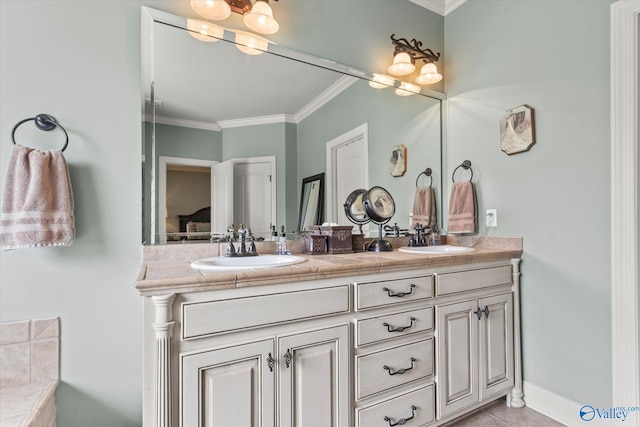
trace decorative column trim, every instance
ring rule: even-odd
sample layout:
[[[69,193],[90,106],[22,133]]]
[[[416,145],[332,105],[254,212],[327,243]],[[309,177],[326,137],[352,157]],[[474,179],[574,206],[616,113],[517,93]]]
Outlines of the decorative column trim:
[[[511,259],[513,284],[512,285],[513,294],[514,320],[514,386],[511,393],[508,397],[508,404],[510,407],[523,408],[526,404],[524,400],[522,373],[521,340],[521,327],[520,304],[520,267],[521,258]]]
[[[638,258],[640,254],[638,246],[638,132],[638,32],[638,16],[640,12],[640,0],[624,0],[611,5],[611,289],[612,311],[612,401],[614,405],[629,406],[640,406],[640,344],[639,335],[640,331],[638,289]],[[640,418],[636,418],[634,425],[640,426]]]
[[[155,361],[154,402],[154,426],[159,427],[170,427],[172,423],[172,392],[171,375],[172,337],[173,327],[175,323],[172,319],[172,305],[175,298],[174,293],[169,295],[153,296],[151,298],[155,306],[155,321],[152,325],[155,331],[156,348]]]

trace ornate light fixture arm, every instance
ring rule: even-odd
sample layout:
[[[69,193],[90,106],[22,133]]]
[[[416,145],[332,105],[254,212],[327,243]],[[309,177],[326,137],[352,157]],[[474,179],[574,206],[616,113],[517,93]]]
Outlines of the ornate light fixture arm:
[[[423,60],[426,63],[434,63],[438,61],[441,53],[434,53],[430,48],[422,49],[422,42],[415,39],[412,39],[410,43],[406,38],[395,38],[393,33],[391,36],[392,43],[395,47],[394,52],[394,56],[401,52],[405,52],[410,55],[413,61]]]

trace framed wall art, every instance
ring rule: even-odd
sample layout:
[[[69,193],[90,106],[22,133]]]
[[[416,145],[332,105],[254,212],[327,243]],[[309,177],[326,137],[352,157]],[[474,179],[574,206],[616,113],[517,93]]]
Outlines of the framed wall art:
[[[515,154],[527,151],[534,145],[535,141],[534,116],[534,109],[525,104],[509,110],[500,118],[500,142],[502,151],[509,155]]]
[[[407,150],[405,145],[401,144],[393,147],[392,155],[390,161],[390,169],[392,177],[399,177],[404,175],[406,171]]]

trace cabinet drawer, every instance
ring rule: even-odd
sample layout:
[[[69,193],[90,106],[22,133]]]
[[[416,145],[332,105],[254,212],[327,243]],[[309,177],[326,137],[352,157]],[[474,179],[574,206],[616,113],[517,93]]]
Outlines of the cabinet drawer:
[[[356,418],[357,420],[357,427],[388,427],[391,425],[405,425],[417,427],[423,426],[434,421],[434,386],[430,385],[417,390],[382,402],[362,409],[357,410]]]
[[[391,388],[416,380],[429,377],[434,373],[434,354],[433,337],[425,340],[385,350],[357,357],[356,362],[357,377],[356,382],[356,398],[361,399]]]
[[[409,311],[376,317],[357,321],[356,328],[356,345],[361,346],[414,333],[433,330],[433,307],[427,308]]]
[[[335,287],[282,293],[205,302],[185,303],[182,307],[182,317],[183,339],[195,338],[206,335],[267,325],[301,319],[340,313],[349,312],[349,288],[347,284]]]
[[[356,307],[358,310],[375,307],[391,305],[429,298],[433,297],[433,276],[418,277],[377,282],[359,283],[356,286]]]
[[[508,285],[512,283],[512,271],[511,266],[498,267],[465,271],[441,274],[437,275],[437,295],[444,295],[501,285]]]

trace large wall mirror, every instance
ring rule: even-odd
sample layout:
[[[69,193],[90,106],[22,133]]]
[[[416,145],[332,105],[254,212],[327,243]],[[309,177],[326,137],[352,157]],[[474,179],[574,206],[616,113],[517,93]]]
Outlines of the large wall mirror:
[[[186,18],[143,7],[143,64],[142,105],[145,122],[143,129],[143,244],[208,241],[209,233],[225,234],[229,225],[244,223],[258,236],[268,236],[272,225],[290,231],[299,229],[302,188],[304,178],[324,174],[321,205],[324,220],[348,225],[342,205],[353,189],[380,185],[393,195],[397,207],[394,219],[402,229],[408,227],[417,175],[431,167],[438,200],[442,201],[442,94],[426,90],[410,96],[398,96],[394,87],[375,89],[370,86],[371,73],[271,44],[257,51],[235,42],[237,33],[226,29],[220,38],[196,38],[188,31]],[[407,148],[406,173],[401,177],[392,177],[390,163],[394,148],[401,144]]]

